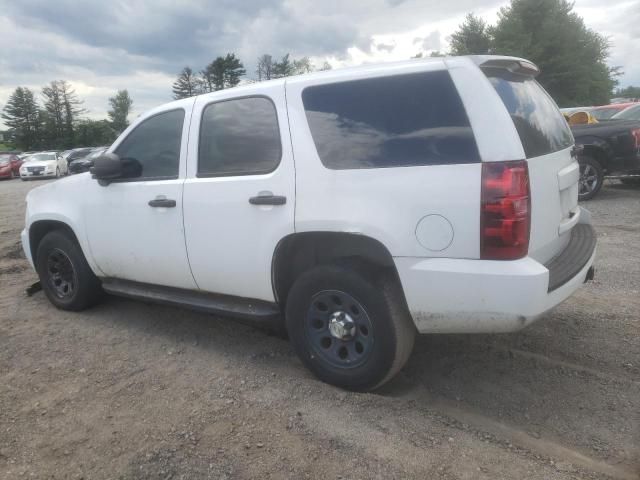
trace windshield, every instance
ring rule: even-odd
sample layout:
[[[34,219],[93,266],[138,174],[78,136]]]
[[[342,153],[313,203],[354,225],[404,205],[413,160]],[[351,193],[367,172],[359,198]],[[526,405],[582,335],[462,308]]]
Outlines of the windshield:
[[[591,114],[598,120],[606,120],[610,119],[613,115],[620,111],[620,109],[618,108],[603,108],[601,109],[595,109],[590,111]]]
[[[540,85],[532,78],[514,74],[502,69],[483,69],[484,72],[499,95],[511,117],[518,133],[527,158],[537,157],[565,149],[574,143],[572,134],[565,119],[552,99]]]
[[[638,105],[629,107],[623,110],[611,117],[612,120],[640,120],[640,104]]]
[[[46,154],[42,153],[44,154],[38,154],[32,155],[26,158],[24,162],[39,161],[44,161],[55,160],[56,158],[54,154]]]

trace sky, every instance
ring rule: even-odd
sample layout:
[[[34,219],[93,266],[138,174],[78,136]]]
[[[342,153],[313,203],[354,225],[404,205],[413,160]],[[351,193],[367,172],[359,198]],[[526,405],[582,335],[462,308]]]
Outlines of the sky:
[[[131,118],[148,109],[172,100],[171,86],[178,73],[188,64],[197,72],[217,56],[233,51],[244,62],[249,78],[253,78],[257,57],[266,52],[278,58],[289,52],[294,57],[309,56],[318,67],[327,61],[334,67],[407,59],[417,53],[448,49],[449,38],[469,11],[492,23],[496,21],[498,9],[509,2],[497,0],[274,0],[82,0],[0,0],[0,110],[17,85],[28,87],[39,93],[42,87],[53,80],[64,79],[70,82],[86,108],[88,118],[106,118],[108,99],[119,89],[127,89],[134,101]],[[624,73],[619,79],[621,86],[640,85],[640,0],[575,0],[575,11],[583,17],[587,26],[607,37],[611,44],[610,66],[622,66]]]

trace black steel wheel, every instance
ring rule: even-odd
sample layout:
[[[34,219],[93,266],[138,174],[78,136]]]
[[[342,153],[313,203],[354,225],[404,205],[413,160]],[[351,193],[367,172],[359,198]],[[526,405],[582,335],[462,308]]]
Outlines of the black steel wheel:
[[[350,390],[365,391],[376,389],[391,379],[406,362],[412,349],[416,331],[397,281],[389,272],[362,270],[352,266],[322,265],[308,270],[298,277],[289,291],[286,306],[286,324],[288,335],[299,358],[322,381]]]
[[[59,249],[55,248],[49,252],[47,260],[47,281],[52,292],[60,299],[67,299],[72,297],[78,282],[76,272],[72,262],[66,253]]]
[[[340,368],[352,368],[360,366],[366,362],[373,349],[375,335],[374,328],[368,314],[363,305],[350,294],[337,290],[326,290],[318,293],[313,297],[306,317],[305,328],[308,341],[315,354],[322,357],[329,365]]]
[[[35,257],[35,265],[44,291],[51,303],[58,308],[65,310],[79,311],[91,306],[98,302],[102,296],[101,282],[95,275],[89,266],[77,242],[70,232],[63,230],[53,230],[45,235],[38,245]]]

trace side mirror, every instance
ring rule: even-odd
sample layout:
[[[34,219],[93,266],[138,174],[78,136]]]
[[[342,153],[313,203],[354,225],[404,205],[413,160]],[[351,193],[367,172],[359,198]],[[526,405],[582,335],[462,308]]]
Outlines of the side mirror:
[[[116,154],[110,153],[106,153],[94,159],[94,163],[89,172],[92,174],[92,178],[97,179],[100,184],[104,186],[109,184],[111,181],[122,177],[123,171],[121,159]]]

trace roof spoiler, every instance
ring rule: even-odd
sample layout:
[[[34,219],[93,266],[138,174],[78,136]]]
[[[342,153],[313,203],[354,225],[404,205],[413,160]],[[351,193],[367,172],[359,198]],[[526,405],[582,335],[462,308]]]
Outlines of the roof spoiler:
[[[536,77],[540,72],[539,68],[533,63],[527,60],[510,57],[488,57],[486,60],[481,57],[479,59],[478,66],[483,69],[504,69],[514,74],[532,77]]]

